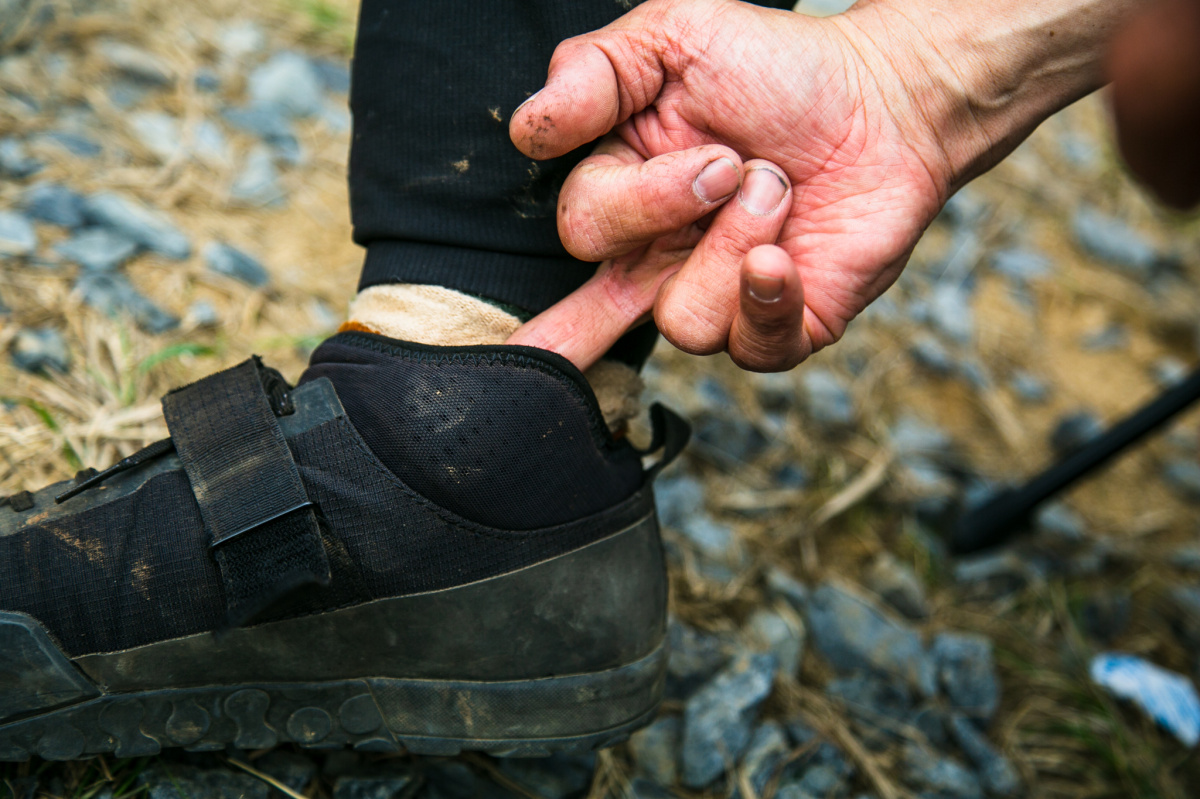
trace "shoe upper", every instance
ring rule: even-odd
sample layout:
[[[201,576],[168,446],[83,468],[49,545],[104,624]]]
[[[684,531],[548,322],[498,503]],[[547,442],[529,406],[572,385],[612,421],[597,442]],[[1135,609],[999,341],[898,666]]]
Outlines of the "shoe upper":
[[[513,571],[582,547],[645,516],[653,507],[637,450],[609,436],[586,382],[566,361],[536,350],[504,347],[439,348],[410,345],[367,334],[341,334],[320,347],[292,397],[296,411],[277,420],[320,528],[319,541],[331,573],[327,585],[313,586],[264,621],[381,599],[454,587]],[[27,613],[47,628],[68,656],[115,651],[220,628],[226,618],[226,587],[195,492],[178,454],[166,454],[56,505],[53,496],[71,485],[67,482],[38,491],[29,510],[0,506],[0,610]]]

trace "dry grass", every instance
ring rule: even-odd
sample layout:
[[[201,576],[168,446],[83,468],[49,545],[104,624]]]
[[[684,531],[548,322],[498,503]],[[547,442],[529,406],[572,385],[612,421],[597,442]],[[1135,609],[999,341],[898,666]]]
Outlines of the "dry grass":
[[[1168,446],[1159,440],[1132,453],[1067,497],[1114,550],[1113,566],[1096,577],[1036,585],[1002,602],[966,601],[949,581],[945,564],[915,539],[901,509],[907,491],[888,456],[885,431],[892,419],[908,411],[935,420],[955,434],[969,463],[998,479],[1030,474],[1048,460],[1047,435],[1061,413],[1086,405],[1112,421],[1156,392],[1147,368],[1165,353],[1194,362],[1200,223],[1165,215],[1141,198],[1108,152],[1098,170],[1086,172],[1063,165],[1055,137],[1065,125],[1105,138],[1102,105],[1092,100],[1050,121],[1017,155],[974,186],[992,205],[979,233],[986,245],[1024,238],[1055,257],[1055,278],[1035,283],[1036,317],[1013,302],[1004,283],[981,270],[977,299],[978,351],[996,385],[982,391],[922,374],[905,355],[910,329],[863,322],[839,346],[813,360],[839,369],[857,363],[854,391],[861,424],[849,435],[829,439],[792,409],[775,447],[756,466],[729,473],[700,463],[712,511],[733,523],[754,564],[729,584],[713,585],[688,563],[673,574],[673,611],[696,627],[732,633],[763,600],[761,570],[776,563],[811,581],[835,574],[855,577],[885,548],[908,560],[932,586],[929,629],[982,631],[996,642],[1005,694],[992,739],[1014,760],[1034,797],[1185,797],[1200,793],[1200,764],[1166,735],[1089,684],[1084,670],[1093,646],[1077,630],[1077,603],[1087,591],[1123,587],[1133,592],[1135,613],[1129,630],[1113,644],[1184,672],[1195,667],[1157,611],[1164,587],[1181,578],[1162,562],[1167,549],[1196,536],[1195,509],[1182,503],[1155,478]],[[88,102],[104,129],[105,155],[93,162],[54,154],[44,175],[84,190],[118,189],[167,208],[198,244],[217,237],[261,255],[274,280],[268,291],[253,291],[207,272],[196,255],[181,264],[143,255],[126,270],[135,285],[178,316],[197,298],[216,305],[223,321],[212,331],[189,324],[166,336],[147,336],[125,320],[108,320],[71,295],[72,268],[2,263],[0,294],[15,313],[0,320],[0,351],[22,326],[51,324],[67,333],[74,364],[68,375],[31,376],[0,363],[0,492],[37,488],[84,465],[102,467],[165,434],[157,400],[164,391],[257,352],[295,378],[309,349],[341,314],[356,282],[359,254],[350,242],[344,180],[347,137],[310,122],[299,131],[309,162],[284,176],[292,198],[286,210],[244,210],[228,205],[236,164],[161,163],[128,134],[122,114],[109,103],[97,80],[104,70],[94,45],[106,37],[134,42],[163,58],[181,78],[160,103],[190,126],[216,113],[216,99],[195,91],[186,77],[215,58],[218,31],[233,20],[254,18],[268,31],[271,50],[292,47],[345,56],[354,14],[353,0],[292,0],[257,6],[225,0],[195,4],[133,0],[64,19],[0,72],[0,137],[50,127],[71,102]],[[1080,195],[1121,213],[1181,247],[1187,280],[1164,297],[1088,260],[1070,242],[1067,211]],[[845,749],[858,766],[863,786],[887,799],[909,795],[897,775],[895,747],[875,752],[859,743],[860,729],[818,689],[829,676],[817,658],[807,656],[800,682],[780,685],[769,710],[782,716],[799,715]],[[723,358],[699,359],[659,350],[659,391],[686,409],[698,374],[719,375],[750,419],[764,419],[751,382]],[[89,799],[105,787],[127,797],[142,763],[99,758],[79,765],[24,764],[0,769],[2,779],[53,769],[72,799]],[[589,799],[630,798],[628,754],[621,748],[601,755]],[[1042,408],[1019,404],[1003,383],[1008,373],[1019,366],[1048,376],[1055,396]],[[1127,326],[1132,344],[1116,352],[1081,351],[1080,335],[1115,320]],[[770,468],[798,460],[815,476],[815,487],[804,493],[780,491],[770,484]],[[938,262],[949,242],[936,226],[915,255],[915,271]],[[36,86],[44,111],[31,115],[4,94],[28,91]],[[66,56],[68,68],[56,79],[47,70],[49,53]],[[0,206],[12,205],[19,187],[0,184]],[[1195,435],[1200,419],[1194,411],[1176,426]],[[239,157],[252,142],[232,136]],[[318,783],[309,794],[325,797],[329,786]]]

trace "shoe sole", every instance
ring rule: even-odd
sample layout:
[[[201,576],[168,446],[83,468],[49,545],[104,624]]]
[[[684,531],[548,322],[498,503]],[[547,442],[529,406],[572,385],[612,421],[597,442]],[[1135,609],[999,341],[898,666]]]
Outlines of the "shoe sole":
[[[467,750],[518,758],[587,751],[614,745],[651,720],[661,700],[665,675],[665,571],[656,523],[652,515],[607,539],[518,571],[454,589],[397,598],[231,632],[220,638],[206,633],[121,652],[68,660],[37,621],[21,613],[0,613],[0,717],[17,717],[0,726],[0,761],[69,760],[110,753],[120,757],[148,756],[172,746],[194,751],[267,748],[285,742],[321,749],[351,746],[360,751],[452,755]],[[405,648],[413,646],[427,664],[441,659],[440,674],[416,674]],[[609,667],[563,675],[553,673],[585,650],[586,663]],[[478,627],[464,631],[444,620],[461,618],[464,607]],[[514,629],[535,630],[521,645],[505,646]],[[355,658],[344,655],[349,649],[358,659],[352,674],[336,673]],[[389,630],[403,631],[402,642],[383,642]],[[467,670],[494,670],[481,679]],[[440,679],[447,674],[471,679]]]
[[[661,698],[665,651],[661,648],[639,662],[602,672],[533,680],[489,683],[378,678],[314,683],[253,684],[164,690],[107,696],[0,727],[0,761],[25,761],[33,754],[47,760],[74,760],[108,752],[122,758],[154,755],[171,745],[193,751],[270,748],[285,741],[316,749],[351,747],[366,752],[453,756],[465,750],[512,757],[536,757],[558,752],[583,752],[618,744],[653,717]]]

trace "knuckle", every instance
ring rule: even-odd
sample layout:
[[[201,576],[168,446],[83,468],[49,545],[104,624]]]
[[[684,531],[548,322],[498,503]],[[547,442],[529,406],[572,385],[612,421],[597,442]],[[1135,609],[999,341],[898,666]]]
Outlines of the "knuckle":
[[[728,330],[723,328],[704,315],[697,314],[695,310],[681,303],[675,302],[668,302],[655,309],[655,320],[660,331],[673,346],[687,353],[697,355],[709,355],[718,353],[725,349],[728,337]]]

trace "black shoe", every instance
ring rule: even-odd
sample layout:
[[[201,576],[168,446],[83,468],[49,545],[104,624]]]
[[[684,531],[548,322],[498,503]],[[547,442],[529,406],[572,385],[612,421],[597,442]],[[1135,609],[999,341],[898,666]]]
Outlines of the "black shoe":
[[[173,745],[195,750],[266,747],[288,740],[307,746],[449,755],[467,748],[507,756],[594,749],[621,740],[652,716],[660,699],[664,669],[666,579],[648,472],[638,449],[609,435],[587,382],[567,361],[545,351],[518,347],[427,347],[365,334],[340,334],[320,347],[297,389],[254,359],[166,395],[163,402],[171,437],[101,473],[10,497],[0,512],[0,760],[73,759],[111,751],[120,757],[148,755]],[[686,437],[686,425],[656,406],[660,465],[675,455]]]

